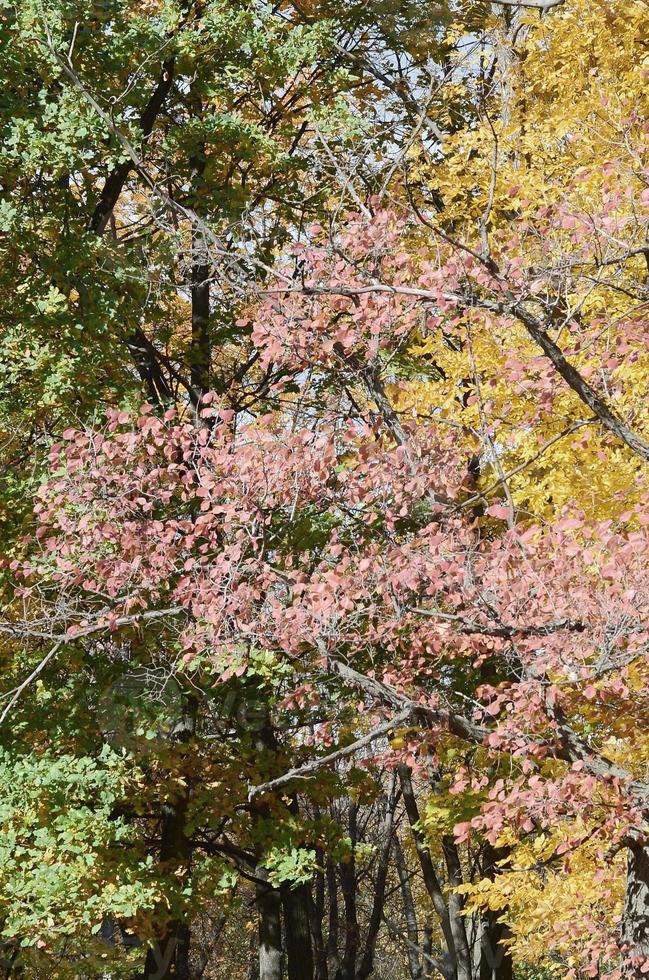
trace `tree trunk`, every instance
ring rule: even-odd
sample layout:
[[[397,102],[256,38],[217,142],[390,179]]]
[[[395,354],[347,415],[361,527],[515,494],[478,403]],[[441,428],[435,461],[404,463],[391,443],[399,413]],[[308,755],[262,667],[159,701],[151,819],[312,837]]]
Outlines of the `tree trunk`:
[[[269,818],[269,804],[254,801],[251,810],[251,817],[259,835],[255,874],[257,879],[256,892],[256,901],[258,913],[259,961],[259,980],[281,980],[283,972],[282,965],[282,935],[281,914],[282,898],[280,890],[268,884],[264,850],[267,845],[264,841],[267,834],[265,823]],[[255,747],[260,759],[267,757],[274,760],[278,751],[278,744],[268,706],[264,707],[263,716],[249,714],[246,704],[241,706],[242,718],[253,730]]]
[[[210,301],[209,266],[209,249],[203,231],[193,223],[191,233],[191,336],[189,357],[190,379],[196,407],[200,406],[200,398],[210,388],[211,362],[211,345],[209,333]],[[206,163],[206,152],[205,143],[201,141],[190,158],[189,167],[191,178],[191,192],[198,199],[204,184],[204,175]],[[203,106],[199,98],[192,99],[195,117],[202,120]]]
[[[160,936],[154,939],[148,950],[142,980],[190,980],[189,959],[190,931],[188,924],[178,918],[170,921]],[[170,876],[188,870],[191,858],[191,845],[186,834],[186,818],[190,795],[190,787],[188,783],[180,794],[167,800],[162,807],[162,822],[160,852],[160,864],[167,868]],[[178,742],[187,742],[194,735],[198,703],[194,697],[184,699],[182,714],[171,733],[171,739]]]
[[[154,404],[162,405],[172,400],[172,392],[158,361],[154,348],[140,328],[136,327],[125,339],[126,344],[141,380],[146,385],[149,396]],[[117,163],[105,181],[98,201],[89,222],[89,227],[97,236],[102,236],[112,216],[127,179],[133,168],[133,161],[129,161]],[[171,57],[163,62],[159,80],[140,118],[140,125],[143,141],[150,135],[174,82],[175,58]]]
[[[309,909],[309,915],[315,963],[315,980],[328,980],[327,952],[325,947],[323,931],[323,925],[325,910],[325,882],[324,871],[316,871],[313,892],[308,891]],[[324,862],[324,852],[320,849],[316,849],[316,859],[318,867],[322,869]]]
[[[448,900],[449,919],[452,932],[455,951],[455,968],[457,980],[472,980],[472,966],[468,939],[463,911],[463,903],[460,895],[454,890],[463,883],[463,879],[458,850],[452,836],[445,834],[442,838],[442,848],[447,868],[448,880],[451,889]]]
[[[483,916],[480,944],[479,980],[513,980],[513,964],[510,952],[504,942],[512,935],[507,924],[499,920],[499,916],[493,912],[488,912]],[[498,862],[507,856],[507,849],[495,849],[491,844],[486,843],[484,847],[482,865],[482,873],[492,881],[499,872]]]
[[[621,935],[623,947],[622,966],[622,975],[625,979],[646,977],[646,972],[642,969],[644,964],[649,963],[649,849],[639,844],[632,844],[628,849],[626,886]]]
[[[425,886],[439,919],[441,928],[450,958],[455,963],[455,943],[447,905],[443,895],[441,884],[437,875],[425,838],[419,829],[420,816],[414,791],[410,771],[407,766],[399,766],[399,774],[405,807],[422,872]]]
[[[281,890],[286,946],[288,980],[314,980],[314,967],[309,910],[309,889],[305,883],[294,888],[284,885]]]
[[[328,859],[326,869],[327,888],[329,911],[329,924],[326,950],[329,975],[339,977],[340,961],[338,945],[339,941],[338,894],[335,865]]]
[[[279,890],[259,882],[256,889],[256,902],[258,911],[259,931],[259,980],[282,980],[281,899]],[[259,867],[256,872],[260,877],[265,873],[265,869]]]
[[[416,910],[409,877],[401,845],[397,834],[394,841],[395,864],[400,884],[407,934],[410,944],[407,949],[408,958],[411,980],[420,980],[424,975],[417,948],[419,944],[419,933]]]
[[[429,978],[433,976],[430,966],[430,959],[432,956],[432,944],[433,930],[430,923],[426,923],[424,927],[424,934],[422,948],[422,958],[424,962],[424,977]]]
[[[507,947],[502,942],[511,937],[511,932],[507,924],[499,920],[498,915],[493,912],[487,912],[483,918],[480,945],[480,963],[479,980],[513,980],[513,962]]]
[[[341,865],[340,874],[345,913],[345,946],[342,963],[335,980],[354,980],[359,943],[359,932],[356,903],[356,868],[354,852],[357,841],[357,804],[352,801],[349,806],[349,833],[352,850],[349,860]]]
[[[191,325],[190,378],[197,404],[210,386],[211,350],[209,331],[210,303],[209,269],[207,245],[203,238],[202,232],[194,228],[192,232],[191,309]],[[196,171],[197,175],[202,174],[204,158]]]
[[[385,804],[385,812],[382,830],[383,841],[379,854],[375,885],[373,902],[361,964],[357,973],[358,980],[364,980],[372,974],[374,967],[374,956],[377,938],[383,916],[386,886],[394,826],[394,815],[397,802],[396,781],[396,774],[392,772]]]

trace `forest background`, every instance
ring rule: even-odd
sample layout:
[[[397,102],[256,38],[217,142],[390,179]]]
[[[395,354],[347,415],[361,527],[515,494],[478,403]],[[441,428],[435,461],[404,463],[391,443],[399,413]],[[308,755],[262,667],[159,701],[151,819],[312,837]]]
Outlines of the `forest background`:
[[[649,973],[649,123],[649,21],[647,0],[447,0],[299,0],[0,0],[0,232],[1,650],[0,729],[0,937],[4,977],[274,980],[549,980],[556,977],[639,978]]]

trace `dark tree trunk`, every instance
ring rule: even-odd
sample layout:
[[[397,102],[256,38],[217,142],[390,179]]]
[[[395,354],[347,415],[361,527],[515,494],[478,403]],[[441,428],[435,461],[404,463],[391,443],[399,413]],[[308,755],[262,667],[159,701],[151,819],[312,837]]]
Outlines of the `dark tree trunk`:
[[[405,766],[400,766],[399,774],[405,807],[422,872],[425,886],[439,919],[441,928],[450,958],[455,962],[455,944],[453,932],[450,922],[449,911],[443,893],[440,881],[434,866],[425,838],[419,829],[420,816],[414,791],[410,770]]]
[[[190,362],[191,380],[192,387],[199,397],[207,391],[210,385],[211,349],[209,330],[210,302],[209,266],[205,260],[207,250],[198,231],[192,231],[194,260],[192,267],[192,336]]]
[[[171,400],[172,393],[166,378],[161,368],[153,346],[140,328],[136,328],[128,336],[125,342],[141,380],[146,387],[152,403],[161,405]],[[89,229],[99,236],[103,234],[112,217],[125,183],[134,166],[131,160],[116,164],[106,179],[98,201],[89,222]],[[173,56],[162,63],[159,80],[140,118],[140,127],[144,141],[151,133],[156,120],[173,85],[175,65]]]
[[[649,962],[649,849],[639,844],[633,844],[628,848],[626,888],[621,933],[623,947],[622,966],[622,976],[626,979],[647,977],[642,965]]]
[[[264,840],[266,836],[265,822],[269,820],[269,807],[267,803],[254,801],[251,811],[252,820],[260,835],[257,853],[255,875],[258,880],[256,887],[256,902],[258,913],[259,959],[259,980],[282,980],[283,971],[282,954],[283,950],[281,913],[282,897],[280,890],[267,883],[267,872],[265,867]],[[278,744],[268,707],[265,706],[263,717],[247,715],[245,704],[242,708],[242,719],[253,729],[255,746],[259,759],[275,760],[278,750]]]
[[[284,927],[286,943],[287,965],[288,980],[314,980],[314,967],[309,910],[309,893],[308,886],[304,884],[294,888],[283,886],[281,890],[282,903],[284,915]]]
[[[338,893],[335,865],[328,859],[326,869],[327,890],[329,911],[329,925],[326,949],[328,969],[329,974],[335,977],[339,976],[340,967],[339,948],[339,926]]]
[[[480,945],[480,965],[479,980],[513,980],[513,964],[511,956],[503,941],[511,937],[511,932],[507,924],[500,921],[496,913],[488,912],[483,918]]]
[[[315,965],[315,980],[328,980],[327,952],[325,947],[323,931],[323,925],[325,910],[325,879],[323,871],[317,871],[314,880],[313,892],[308,891],[309,907],[309,914]],[[323,868],[324,860],[324,855],[321,849],[316,849],[316,860],[319,868]]]
[[[513,964],[510,952],[504,942],[512,935],[506,923],[499,921],[499,916],[493,912],[488,912],[483,916],[480,949],[480,964],[479,980],[513,980]],[[507,854],[507,849],[496,849],[487,842],[483,849],[482,873],[487,877],[493,880],[499,872],[499,863]]]
[[[262,883],[258,883],[256,893],[256,902],[258,911],[259,933],[259,980],[282,980],[281,896],[279,890]],[[260,877],[265,873],[264,868],[258,868],[257,873]]]
[[[433,930],[431,925],[428,922],[424,927],[424,934],[422,947],[424,964],[424,977],[428,978],[433,976],[431,968],[430,960],[432,956],[432,942]]]
[[[471,956],[463,911],[463,903],[460,895],[454,890],[463,883],[460,859],[457,847],[452,836],[445,834],[442,838],[442,848],[447,869],[448,881],[451,889],[448,900],[448,906],[450,925],[452,932],[455,951],[455,960],[454,964],[457,980],[472,980],[472,969]]]
[[[125,182],[134,166],[131,160],[116,164],[111,174],[107,177],[101,192],[100,197],[89,223],[90,229],[99,235],[103,233],[121,194]],[[151,134],[154,124],[172,87],[174,79],[175,59],[171,57],[162,63],[159,80],[140,118],[140,128],[144,140]]]
[[[359,944],[359,929],[357,917],[356,898],[356,874],[355,847],[358,839],[357,830],[357,804],[352,800],[349,805],[349,835],[351,842],[352,850],[349,860],[342,864],[340,870],[341,887],[343,895],[345,915],[345,946],[342,963],[337,976],[335,980],[354,980]]]
[[[189,925],[178,918],[169,922],[162,934],[151,943],[145,962],[143,980],[190,980],[189,958],[190,932]],[[190,787],[188,783],[182,793],[167,800],[162,807],[162,820],[160,854],[160,863],[168,869],[171,875],[180,870],[188,870],[191,858],[191,844],[186,834],[186,818],[190,795]],[[189,696],[184,702],[182,716],[171,731],[171,737],[174,741],[187,742],[194,734],[196,722],[197,700]]]

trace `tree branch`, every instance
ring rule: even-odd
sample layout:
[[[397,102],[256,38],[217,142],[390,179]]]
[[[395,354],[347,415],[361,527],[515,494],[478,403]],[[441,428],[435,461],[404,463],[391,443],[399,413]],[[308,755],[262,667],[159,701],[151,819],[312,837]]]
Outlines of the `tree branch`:
[[[491,2],[500,6],[515,7],[534,9],[545,11],[561,5],[566,1],[564,0],[491,0]]]
[[[97,623],[71,631],[65,633],[55,638],[45,634],[28,631],[21,631],[14,627],[0,625],[0,632],[9,632],[19,636],[39,638],[55,639],[54,644],[50,650],[29,675],[15,688],[0,697],[10,699],[0,715],[0,727],[22,694],[27,688],[42,672],[64,643],[71,642],[92,634],[107,630],[111,631],[121,626],[178,615],[188,611],[183,607],[173,607],[164,610],[154,610],[128,616],[118,617],[111,623],[105,622]]]
[[[251,788],[248,794],[248,799],[252,800],[255,796],[278,789],[296,779],[307,779],[325,766],[352,755],[364,747],[408,721],[412,713],[409,708],[373,729],[365,735],[348,745],[329,754],[292,769],[281,776]]]
[[[606,401],[588,383],[567,359],[563,352],[547,333],[542,323],[519,302],[499,302],[449,292],[444,298],[460,307],[483,309],[517,319],[525,328],[529,336],[543,351],[569,386],[594,413],[600,421],[611,433],[645,461],[649,461],[649,443],[631,429],[610,407]],[[301,292],[307,295],[336,295],[352,297],[370,293],[387,293],[417,297],[436,303],[438,294],[426,289],[381,283],[374,283],[364,287],[281,287],[264,291],[269,294]]]
[[[562,630],[574,632],[583,632],[586,627],[582,622],[565,619],[553,621],[536,626],[512,625],[504,624],[499,626],[477,623],[459,615],[411,606],[406,608],[408,612],[457,624],[460,633],[484,635],[508,639],[518,636],[546,636]]]

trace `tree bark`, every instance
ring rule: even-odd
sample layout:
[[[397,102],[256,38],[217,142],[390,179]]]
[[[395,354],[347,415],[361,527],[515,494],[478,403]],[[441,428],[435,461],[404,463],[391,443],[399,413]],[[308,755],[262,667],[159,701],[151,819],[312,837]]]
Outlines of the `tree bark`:
[[[338,892],[335,865],[328,859],[326,869],[326,876],[329,913],[329,923],[326,950],[328,969],[329,974],[338,977],[340,969],[340,961],[338,945],[339,941],[338,900]]]
[[[450,921],[448,908],[444,898],[440,881],[437,874],[424,836],[418,828],[420,817],[411,777],[410,770],[405,766],[400,766],[399,774],[405,807],[422,872],[425,886],[438,917],[449,955],[455,962],[455,943]]]
[[[633,843],[628,848],[625,898],[621,934],[623,947],[622,968],[622,977],[628,980],[647,976],[642,968],[645,963],[649,963],[649,848]]]
[[[359,931],[356,902],[356,879],[355,846],[358,840],[357,831],[357,816],[358,808],[355,802],[351,801],[349,805],[349,833],[352,850],[349,860],[342,864],[340,870],[341,887],[343,895],[345,914],[345,946],[342,963],[335,980],[354,980],[359,943]]]
[[[416,950],[419,945],[419,933],[416,909],[409,877],[400,841],[397,833],[394,839],[395,864],[400,884],[407,935],[411,945],[408,946],[407,951],[411,980],[419,980],[424,975],[419,955]]]
[[[316,871],[313,890],[308,890],[309,914],[315,964],[315,980],[328,980],[327,952],[325,946],[323,931],[323,925],[325,910],[325,882],[324,871]],[[324,864],[324,853],[319,847],[316,851],[316,859],[318,867],[322,868]]]
[[[482,921],[482,932],[480,942],[480,961],[479,980],[513,980],[513,964],[511,956],[503,941],[511,937],[511,932],[507,924],[501,921],[496,913],[490,911],[485,914]]]
[[[282,980],[281,898],[279,890],[260,882],[256,888],[256,901],[258,912],[259,932],[259,980]],[[256,873],[260,878],[265,874],[265,869],[258,867]]]
[[[129,160],[116,164],[106,180],[89,224],[90,230],[101,236],[107,225],[119,198],[125,182],[133,168],[133,162]],[[174,79],[175,58],[171,57],[162,63],[160,76],[157,84],[140,118],[140,126],[143,140],[151,134],[153,126],[172,87]]]
[[[281,891],[286,947],[288,980],[314,980],[314,967],[309,910],[309,890],[306,883],[293,888],[283,884]]]
[[[259,980],[259,967],[258,944],[258,936],[251,932],[249,947],[250,945],[250,957],[246,980]]]
[[[500,920],[497,913],[489,911],[483,916],[480,944],[479,980],[513,980],[513,962],[508,948],[503,942],[512,936],[508,925]],[[492,880],[499,873],[498,862],[504,858],[507,853],[506,849],[497,849],[487,842],[484,847],[481,873]]]
[[[396,779],[396,774],[392,772],[385,804],[385,811],[382,830],[383,841],[379,854],[372,909],[370,916],[362,959],[357,974],[357,980],[364,980],[371,975],[374,969],[374,957],[377,939],[384,911],[385,893],[394,828],[394,815],[397,802]]]
[[[191,233],[191,339],[189,360],[191,385],[198,405],[202,396],[210,387],[211,347],[209,332],[209,321],[210,313],[209,256],[208,246],[202,231],[194,224]],[[200,192],[206,163],[205,144],[201,142],[196,153],[190,160],[190,169],[193,194]],[[196,107],[196,114],[199,119],[202,114],[202,105],[197,100]]]
[[[447,869],[448,881],[451,889],[448,900],[448,905],[450,925],[452,931],[455,951],[455,968],[457,980],[472,980],[472,968],[470,951],[463,910],[463,904],[461,896],[454,890],[463,883],[460,859],[456,844],[451,835],[443,835],[442,840],[442,848]]]

